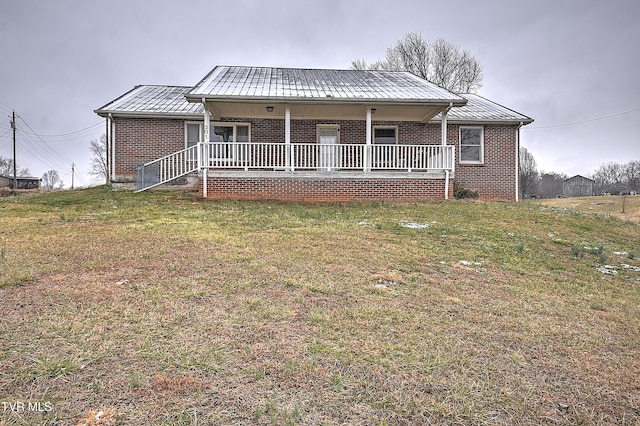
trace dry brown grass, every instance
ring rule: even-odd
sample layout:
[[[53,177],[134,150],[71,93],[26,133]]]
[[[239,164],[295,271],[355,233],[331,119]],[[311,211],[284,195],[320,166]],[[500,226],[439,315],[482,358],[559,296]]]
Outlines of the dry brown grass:
[[[94,190],[0,201],[0,335],[0,401],[49,401],[56,408],[49,412],[0,412],[0,424],[273,424],[380,424],[597,424],[640,424],[640,272],[622,268],[622,263],[640,267],[640,231],[636,225],[600,216],[524,204],[472,203],[325,205],[201,202],[189,195],[157,193],[131,194]],[[572,255],[572,246],[603,246],[601,254]],[[618,275],[605,275],[595,270],[602,260],[618,268]],[[427,229],[406,229],[403,222],[432,223]]]
[[[539,203],[544,205],[570,209],[587,213],[591,213],[607,217],[610,216],[640,224],[640,196],[607,196],[589,197],[567,198],[560,198],[544,200],[540,200]]]
[[[112,407],[108,407],[89,411],[84,418],[82,418],[78,424],[78,426],[113,426],[117,424],[114,418],[117,413],[116,409]]]

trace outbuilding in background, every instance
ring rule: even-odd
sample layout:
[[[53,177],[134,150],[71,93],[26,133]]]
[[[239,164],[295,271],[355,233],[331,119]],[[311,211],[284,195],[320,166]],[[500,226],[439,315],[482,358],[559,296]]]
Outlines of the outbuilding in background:
[[[594,187],[595,181],[591,179],[584,177],[580,175],[576,175],[563,181],[563,196],[568,197],[573,197],[594,196]]]

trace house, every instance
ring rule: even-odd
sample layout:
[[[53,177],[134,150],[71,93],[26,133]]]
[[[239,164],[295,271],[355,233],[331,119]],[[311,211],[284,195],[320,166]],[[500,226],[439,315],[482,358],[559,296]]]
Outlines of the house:
[[[35,177],[17,176],[17,189],[40,189],[41,178]],[[14,180],[12,176],[11,177],[2,175],[0,175],[0,188],[5,187],[12,189],[14,189]]]
[[[584,177],[580,175],[576,175],[563,181],[563,196],[568,197],[573,197],[594,196],[594,187],[595,181],[591,179]]]
[[[94,111],[106,119],[110,177],[113,184],[141,190],[157,186],[183,188],[197,188],[202,196],[217,199],[265,199],[327,201],[381,199],[404,200],[447,199],[452,197],[453,180],[479,193],[481,199],[518,200],[519,128],[534,121],[526,116],[476,95],[452,93],[412,74],[403,72],[217,66],[194,86],[138,86]]]

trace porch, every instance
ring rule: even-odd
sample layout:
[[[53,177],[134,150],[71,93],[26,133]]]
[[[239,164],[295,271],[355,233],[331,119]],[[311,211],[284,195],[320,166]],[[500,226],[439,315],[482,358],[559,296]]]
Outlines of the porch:
[[[305,143],[200,142],[185,149],[142,165],[138,166],[137,190],[141,191],[169,182],[186,175],[199,173],[203,196],[207,197],[209,178],[260,179],[354,179],[381,180],[414,179],[444,180],[444,199],[448,198],[449,179],[453,176],[455,165],[455,147],[448,145],[368,144]]]

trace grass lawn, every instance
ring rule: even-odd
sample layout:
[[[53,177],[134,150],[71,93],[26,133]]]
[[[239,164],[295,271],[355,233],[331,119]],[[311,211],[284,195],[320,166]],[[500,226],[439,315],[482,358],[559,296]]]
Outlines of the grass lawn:
[[[0,199],[0,424],[123,425],[161,424],[330,425],[498,424],[513,425],[640,425],[640,226],[614,217],[531,203],[436,202],[432,203],[288,204],[264,202],[217,202],[197,200],[196,195],[155,191],[138,194],[97,188]]]
[[[591,213],[607,217],[611,216],[640,224],[640,196],[601,196],[589,197],[567,198],[561,198],[541,200],[539,202],[544,205],[557,207]]]

